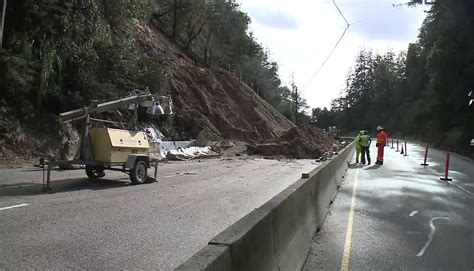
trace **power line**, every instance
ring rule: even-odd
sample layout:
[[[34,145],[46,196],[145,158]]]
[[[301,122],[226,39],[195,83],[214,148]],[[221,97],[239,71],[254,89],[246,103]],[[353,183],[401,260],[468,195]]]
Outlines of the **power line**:
[[[348,22],[343,14],[336,3],[335,0],[333,0],[333,3],[340,14],[343,18],[347,25],[348,28],[350,26],[349,22]]]
[[[304,88],[311,82],[322,69],[333,53],[343,38],[349,28],[350,25],[347,25],[342,34],[330,52],[326,58],[321,65],[311,77],[308,81],[303,87]]]
[[[311,77],[307,82],[307,83],[303,85],[303,88],[305,88],[317,75],[320,72],[331,56],[341,41],[349,28],[351,25],[347,20],[336,3],[335,0],[333,0],[333,3],[336,8],[346,23],[346,27],[343,32],[339,39],[338,39],[336,43],[326,58],[320,66]]]
[[[388,10],[371,17],[368,17],[349,23],[335,1],[335,0],[332,1],[332,2],[345,22],[346,23],[346,27],[341,35],[328,55],[320,66],[303,86],[304,89],[319,73],[325,65],[334,52],[346,33],[350,26],[370,20],[371,20],[385,14],[390,13],[400,8],[404,5],[405,5],[409,4],[407,3],[400,4],[392,6],[396,9],[394,10]]]
[[[370,20],[372,20],[378,18],[382,15],[388,14],[396,11],[402,7],[403,6],[397,6],[395,5],[393,6],[395,9],[386,10],[386,11],[379,13],[373,16],[360,19],[349,24],[352,25],[364,22]]]

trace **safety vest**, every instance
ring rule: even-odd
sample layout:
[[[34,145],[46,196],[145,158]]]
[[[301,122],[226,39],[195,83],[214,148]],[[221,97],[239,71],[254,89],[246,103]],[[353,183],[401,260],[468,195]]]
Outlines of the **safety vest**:
[[[360,140],[361,134],[358,134],[355,138],[355,144],[356,150],[360,152],[361,151]]]
[[[370,145],[371,140],[369,135],[361,135],[359,140],[359,144],[363,147],[369,147]]]

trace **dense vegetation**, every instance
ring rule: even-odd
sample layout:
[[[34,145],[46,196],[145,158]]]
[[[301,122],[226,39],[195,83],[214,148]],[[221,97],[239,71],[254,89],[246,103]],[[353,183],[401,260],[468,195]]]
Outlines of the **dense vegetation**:
[[[28,0],[24,1],[8,1],[5,23],[3,47],[0,52],[0,89],[4,103],[9,106],[15,105],[14,113],[20,120],[31,119],[44,112],[57,113],[65,108],[77,107],[89,102],[92,98],[103,99],[134,88],[142,88],[152,82],[155,76],[160,75],[160,68],[156,59],[149,58],[141,52],[133,33],[134,18],[146,16],[147,8],[136,1],[110,1],[115,3],[88,1],[39,1]]]
[[[450,145],[462,150],[468,148],[470,139],[474,137],[474,109],[468,107],[468,92],[474,89],[474,11],[474,1],[461,1],[437,0],[432,6],[420,30],[418,41],[409,45],[407,52],[396,54],[392,52],[380,55],[368,50],[360,52],[356,59],[356,65],[347,77],[347,87],[344,96],[333,101],[332,110],[314,109],[313,117],[318,125],[325,127],[332,123],[348,131],[356,131],[362,129],[374,130],[377,125],[384,125],[393,136],[405,135],[440,144],[441,146]]]
[[[4,109],[3,115],[13,116],[23,122],[35,122],[39,114],[47,115],[86,104],[92,99],[102,100],[124,94],[132,89],[149,87],[153,92],[166,92],[166,77],[168,73],[159,56],[145,53],[136,34],[137,24],[148,24],[160,29],[195,59],[195,63],[209,67],[219,67],[236,73],[262,97],[289,118],[295,120],[295,111],[301,114],[301,108],[304,102],[295,92],[281,85],[278,75],[278,64],[270,60],[268,52],[257,42],[248,28],[250,20],[235,1],[217,0],[208,1],[186,0],[141,0],[137,1],[119,0],[75,0],[71,1],[57,0],[25,0],[21,1],[8,1],[6,13],[3,47],[0,51],[0,81],[1,105]]]

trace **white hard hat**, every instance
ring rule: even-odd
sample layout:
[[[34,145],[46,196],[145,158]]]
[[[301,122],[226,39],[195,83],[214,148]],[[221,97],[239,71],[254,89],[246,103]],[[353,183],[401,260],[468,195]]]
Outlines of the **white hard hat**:
[[[382,130],[384,128],[381,126],[377,126],[377,130]]]

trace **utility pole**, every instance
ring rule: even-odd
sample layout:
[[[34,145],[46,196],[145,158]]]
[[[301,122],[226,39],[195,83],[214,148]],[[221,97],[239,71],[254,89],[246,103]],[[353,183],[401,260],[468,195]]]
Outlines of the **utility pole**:
[[[7,0],[3,0],[3,4],[0,21],[0,48],[2,48],[3,42],[3,33],[5,17],[6,12],[6,8]]]

